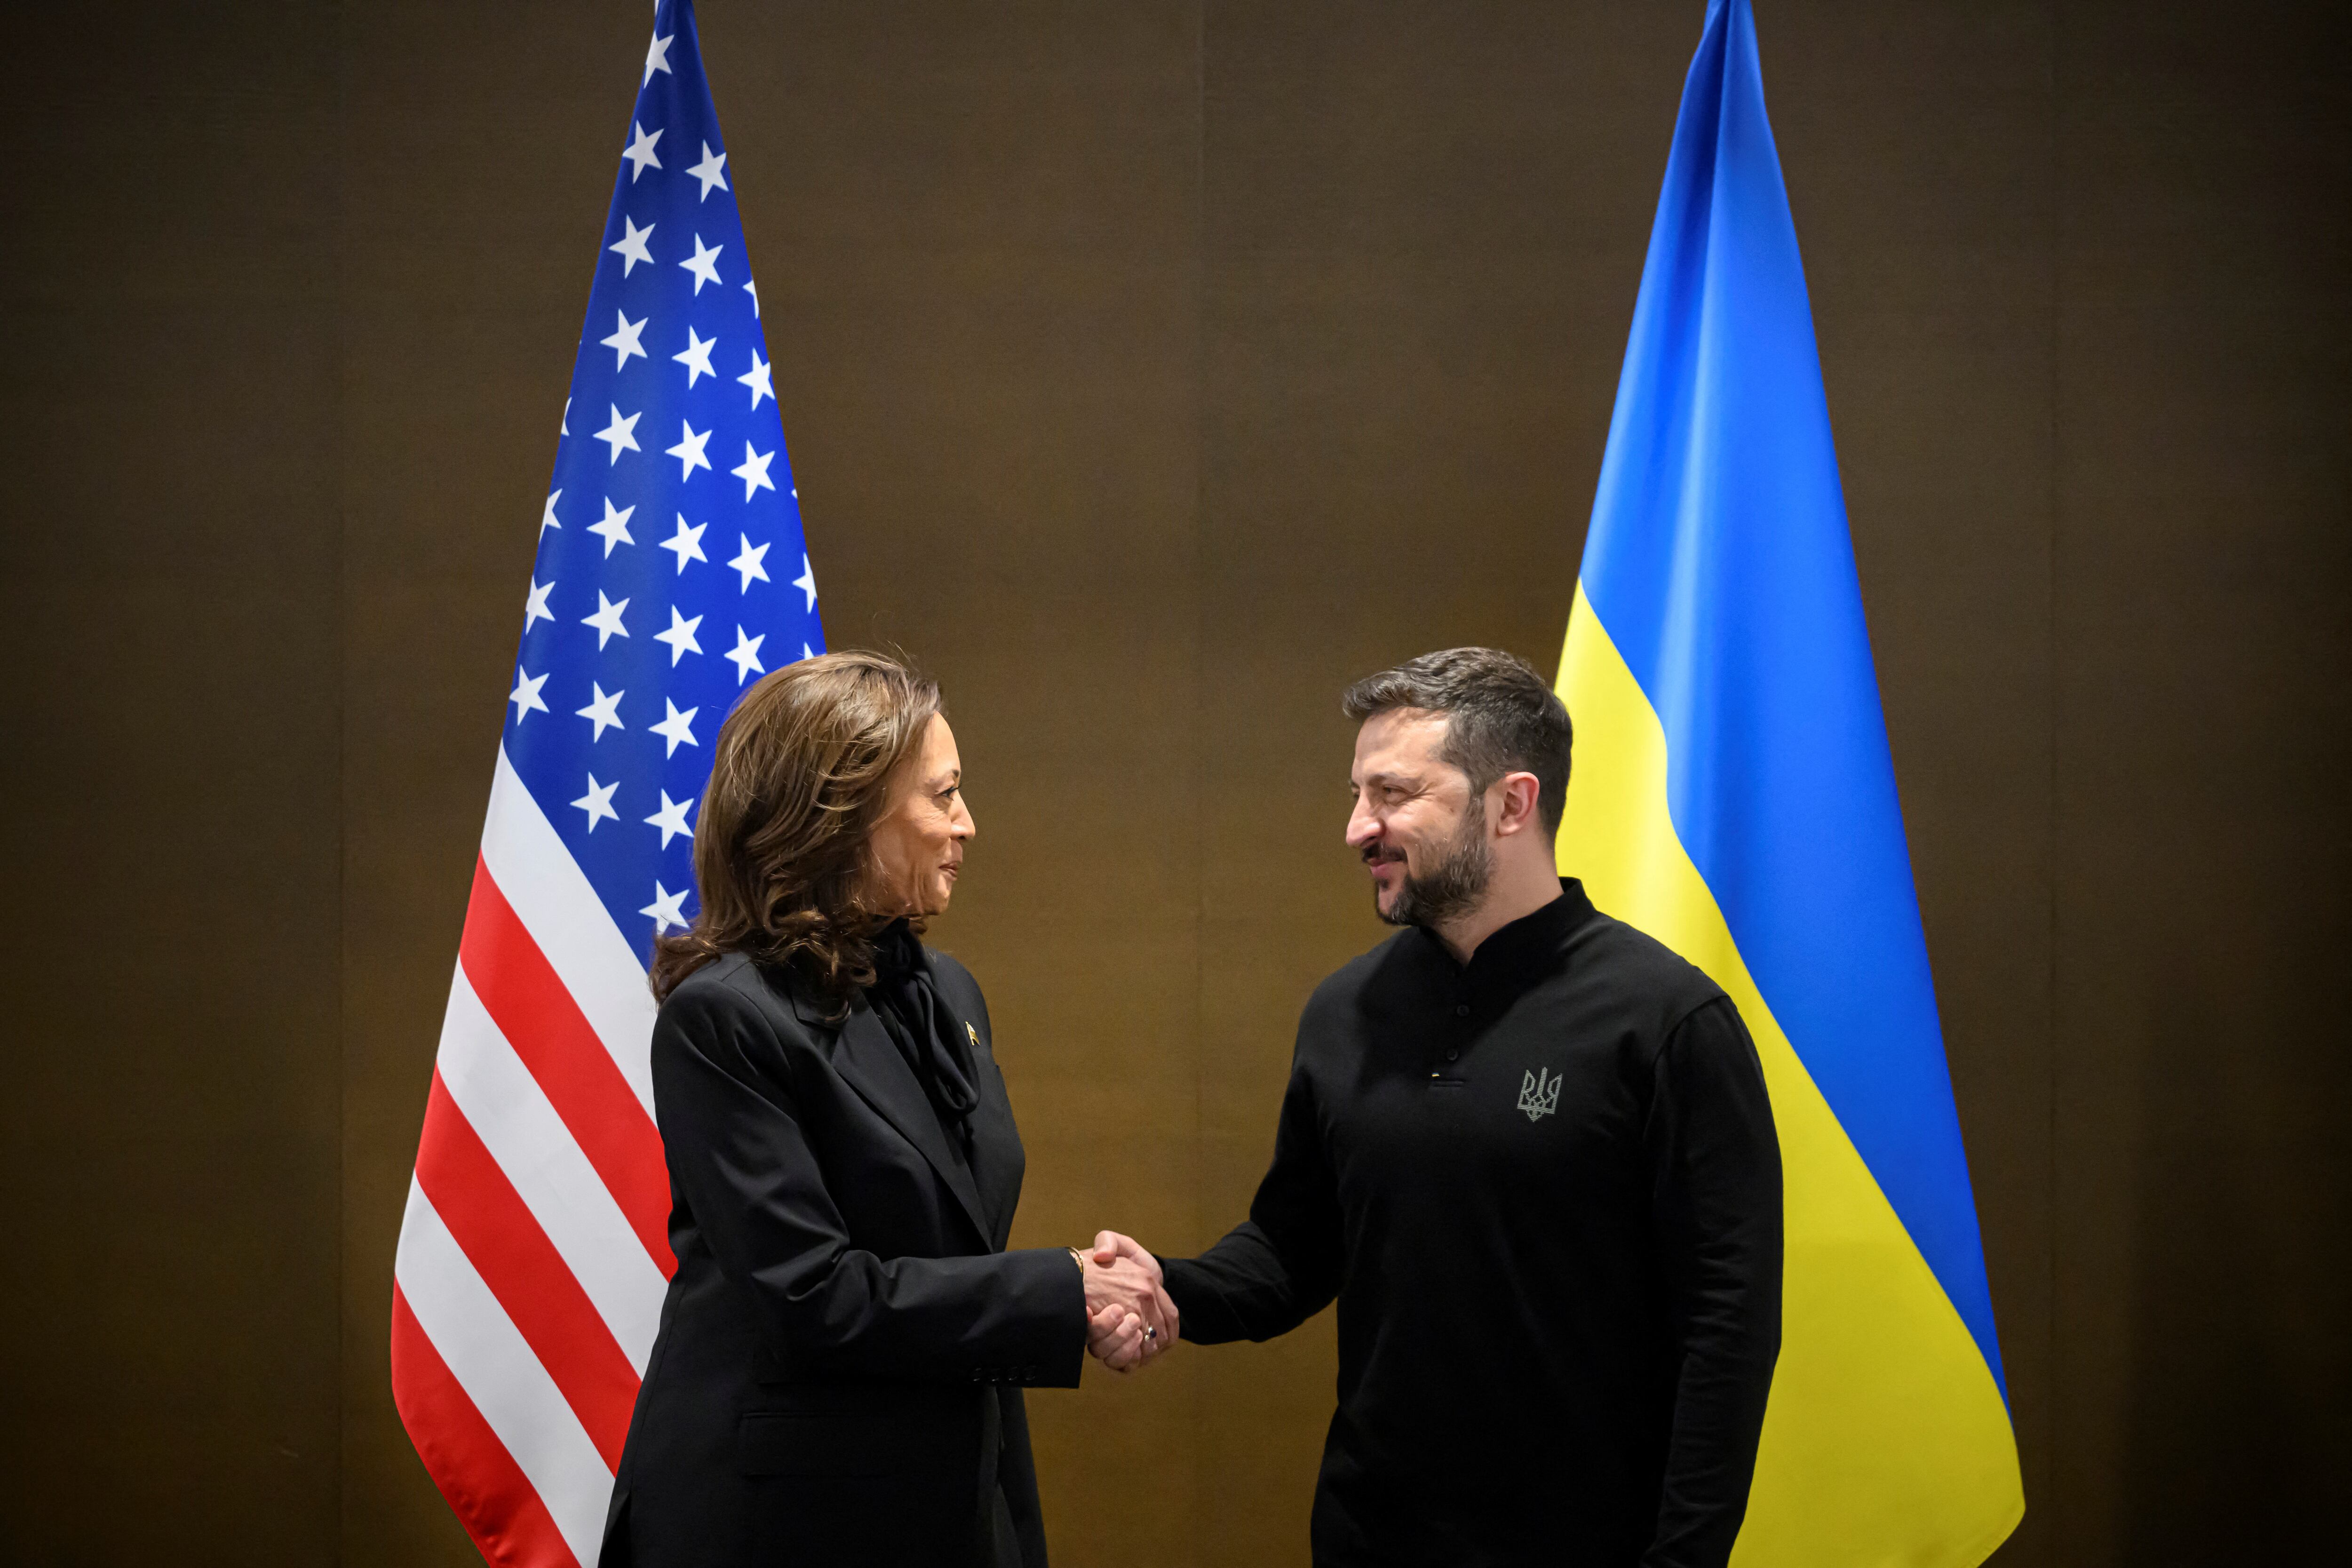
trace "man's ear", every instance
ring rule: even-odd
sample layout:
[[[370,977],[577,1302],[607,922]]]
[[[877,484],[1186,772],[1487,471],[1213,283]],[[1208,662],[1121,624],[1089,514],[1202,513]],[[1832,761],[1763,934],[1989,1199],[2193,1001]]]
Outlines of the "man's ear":
[[[1539,825],[1540,783],[1531,772],[1514,772],[1506,774],[1496,784],[1500,792],[1495,830],[1498,837],[1532,830]]]

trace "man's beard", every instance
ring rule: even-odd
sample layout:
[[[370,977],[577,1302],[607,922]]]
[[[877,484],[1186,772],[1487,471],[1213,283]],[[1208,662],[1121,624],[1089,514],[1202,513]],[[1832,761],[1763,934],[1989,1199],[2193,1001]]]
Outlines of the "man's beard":
[[[1484,814],[1475,799],[1464,815],[1461,829],[1426,875],[1415,876],[1408,869],[1401,881],[1392,907],[1382,907],[1377,885],[1374,890],[1376,914],[1388,924],[1431,929],[1475,909],[1486,894],[1494,869],[1491,851],[1486,841]]]

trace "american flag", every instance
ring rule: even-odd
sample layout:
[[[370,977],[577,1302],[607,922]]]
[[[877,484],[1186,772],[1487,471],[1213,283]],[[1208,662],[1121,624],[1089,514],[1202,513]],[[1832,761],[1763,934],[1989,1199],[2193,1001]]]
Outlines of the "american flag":
[[[488,1560],[510,1564],[591,1564],[673,1259],[666,1240],[669,1190],[652,1103],[647,962],[654,935],[693,918],[692,827],[719,723],[750,679],[823,647],[816,602],[729,163],[702,69],[689,0],[661,0],[623,152],[548,494],[487,817],[396,1257],[390,1368],[397,1407],[425,1466]]]

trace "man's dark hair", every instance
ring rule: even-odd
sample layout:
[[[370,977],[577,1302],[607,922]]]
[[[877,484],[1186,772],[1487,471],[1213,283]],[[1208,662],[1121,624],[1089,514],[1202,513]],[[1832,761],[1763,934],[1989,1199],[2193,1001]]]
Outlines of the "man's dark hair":
[[[1507,772],[1533,773],[1539,784],[1538,809],[1547,832],[1556,834],[1563,816],[1570,767],[1572,725],[1565,706],[1530,665],[1506,651],[1483,647],[1461,647],[1425,654],[1353,683],[1342,696],[1342,710],[1359,723],[1380,712],[1402,709],[1444,713],[1449,720],[1439,756],[1466,774],[1474,795],[1480,795]]]

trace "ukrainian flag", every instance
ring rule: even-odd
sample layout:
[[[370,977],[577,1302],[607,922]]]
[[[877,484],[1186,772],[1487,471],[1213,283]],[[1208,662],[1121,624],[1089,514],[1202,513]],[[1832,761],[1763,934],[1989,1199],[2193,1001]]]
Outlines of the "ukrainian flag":
[[[2022,1517],[2021,1486],[1977,1226],[1841,492],[1801,258],[1765,109],[1749,0],[1713,0],[1688,78],[1648,253],[1558,681],[1579,740],[1559,858],[1601,908],[1666,942],[1733,995],[1762,1055],[1782,1148],[1786,1197],[1784,1335],[1746,1522],[1733,1561],[1740,1568],[1839,1568],[1845,1564],[1976,1565]]]

